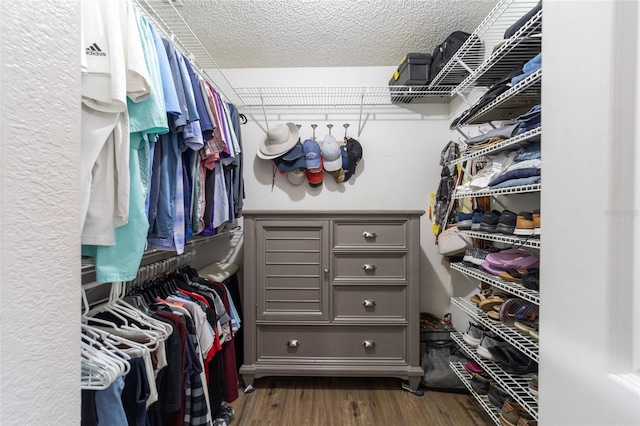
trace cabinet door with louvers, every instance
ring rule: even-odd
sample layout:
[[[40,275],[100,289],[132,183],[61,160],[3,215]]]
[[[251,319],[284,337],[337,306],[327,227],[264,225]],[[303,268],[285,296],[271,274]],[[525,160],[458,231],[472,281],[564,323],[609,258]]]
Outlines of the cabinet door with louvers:
[[[318,220],[294,220],[290,221],[258,220],[256,228],[257,245],[256,250],[256,285],[257,321],[320,321],[329,319],[328,288],[328,278],[329,228],[328,221]]]

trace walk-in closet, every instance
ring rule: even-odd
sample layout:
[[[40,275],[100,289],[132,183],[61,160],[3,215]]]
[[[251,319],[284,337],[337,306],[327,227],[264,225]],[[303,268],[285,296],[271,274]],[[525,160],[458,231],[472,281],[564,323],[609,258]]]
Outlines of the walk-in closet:
[[[2,143],[0,147],[0,425],[162,426],[169,425],[233,425],[640,426],[640,134],[640,4],[631,1],[489,0],[457,1],[435,0],[242,0],[8,0],[0,2]]]

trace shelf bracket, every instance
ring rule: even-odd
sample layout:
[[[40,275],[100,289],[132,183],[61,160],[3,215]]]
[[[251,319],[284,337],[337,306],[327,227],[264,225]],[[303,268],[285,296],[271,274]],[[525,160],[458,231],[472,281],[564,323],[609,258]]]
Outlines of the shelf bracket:
[[[264,100],[263,95],[261,90],[260,93],[260,97],[263,114],[264,117],[267,130],[269,129],[269,126],[266,112]]]
[[[360,110],[359,114],[358,133],[358,138],[359,138],[363,127],[362,122],[363,109],[364,99],[364,92],[362,92],[361,95]]]

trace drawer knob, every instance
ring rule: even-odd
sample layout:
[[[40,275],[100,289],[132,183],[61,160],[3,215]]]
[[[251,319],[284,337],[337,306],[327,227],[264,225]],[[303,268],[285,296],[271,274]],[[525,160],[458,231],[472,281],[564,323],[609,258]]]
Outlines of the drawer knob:
[[[376,306],[376,301],[374,300],[364,300],[362,303],[363,306],[366,307],[372,307]]]
[[[366,340],[361,344],[366,348],[372,348],[376,346],[376,345],[375,341],[370,340]]]
[[[377,234],[372,232],[364,231],[363,233],[363,237],[367,239],[371,239],[376,238]]]
[[[290,347],[295,348],[300,346],[300,344],[299,340],[291,340],[287,341],[287,346]]]
[[[363,270],[367,271],[371,271],[376,270],[376,265],[374,264],[364,264],[363,266]]]

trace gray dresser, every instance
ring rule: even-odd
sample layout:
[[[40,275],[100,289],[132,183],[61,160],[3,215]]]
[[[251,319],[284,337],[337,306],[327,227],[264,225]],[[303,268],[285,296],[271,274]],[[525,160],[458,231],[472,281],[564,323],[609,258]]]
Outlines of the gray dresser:
[[[421,211],[296,212],[282,211],[266,212],[244,211],[244,282],[243,291],[244,321],[244,363],[240,369],[245,385],[252,385],[254,378],[266,376],[352,376],[397,377],[408,381],[412,390],[417,389],[423,373],[419,362],[419,251]]]

